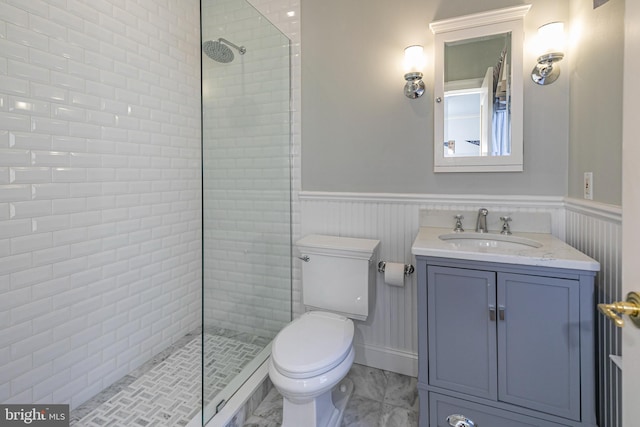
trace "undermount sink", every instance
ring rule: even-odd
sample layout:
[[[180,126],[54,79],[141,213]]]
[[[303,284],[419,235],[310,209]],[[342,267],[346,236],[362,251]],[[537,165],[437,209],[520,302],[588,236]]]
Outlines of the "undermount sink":
[[[467,232],[465,233],[451,233],[440,235],[439,239],[458,247],[492,248],[501,249],[515,249],[538,248],[542,247],[542,243],[535,240],[517,236],[497,234]]]

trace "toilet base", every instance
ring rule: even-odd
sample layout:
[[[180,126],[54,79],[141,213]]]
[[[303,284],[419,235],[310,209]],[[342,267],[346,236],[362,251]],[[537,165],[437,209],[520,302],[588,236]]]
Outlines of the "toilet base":
[[[312,427],[338,427],[341,425],[345,409],[354,389],[354,384],[350,379],[344,378],[337,386],[321,395],[311,401],[302,404],[298,403],[293,403],[284,397],[283,412],[283,422],[282,427],[300,427],[301,420],[305,420],[305,426]]]

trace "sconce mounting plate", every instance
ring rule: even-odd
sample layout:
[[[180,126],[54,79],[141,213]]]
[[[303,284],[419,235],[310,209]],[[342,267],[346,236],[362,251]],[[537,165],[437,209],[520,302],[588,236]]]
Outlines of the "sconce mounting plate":
[[[560,70],[558,66],[554,67],[554,63],[560,61],[564,58],[564,54],[559,52],[555,52],[553,53],[549,53],[538,57],[536,66],[533,68],[531,76],[533,81],[539,85],[547,85],[556,81],[560,74]]]
[[[404,77],[407,82],[405,85],[404,92],[408,98],[415,99],[420,97],[424,94],[425,90],[425,85],[422,79],[423,74],[419,72],[412,72],[404,75]]]

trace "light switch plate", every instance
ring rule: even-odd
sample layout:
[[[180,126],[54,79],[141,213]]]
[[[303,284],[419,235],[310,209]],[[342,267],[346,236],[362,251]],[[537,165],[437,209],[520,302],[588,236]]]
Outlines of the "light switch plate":
[[[583,195],[584,199],[591,200],[593,200],[593,173],[591,172],[585,172],[584,174]]]

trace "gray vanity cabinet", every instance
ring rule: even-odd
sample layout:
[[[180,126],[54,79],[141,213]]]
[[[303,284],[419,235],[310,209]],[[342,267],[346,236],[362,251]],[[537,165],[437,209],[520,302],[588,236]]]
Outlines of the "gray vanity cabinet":
[[[593,317],[593,273],[562,269],[541,268],[417,256],[419,281],[419,362],[420,426],[448,426],[446,416],[460,413],[475,421],[476,427],[494,427],[503,425],[568,426],[595,426],[594,408]]]
[[[580,419],[580,344],[579,284],[577,280],[498,273],[498,391],[498,400],[547,413],[576,420]]]
[[[495,318],[496,296],[495,272],[428,266],[427,306],[429,384],[434,386],[491,399],[497,399],[497,335]],[[492,318],[488,315],[490,307],[493,307]]]

